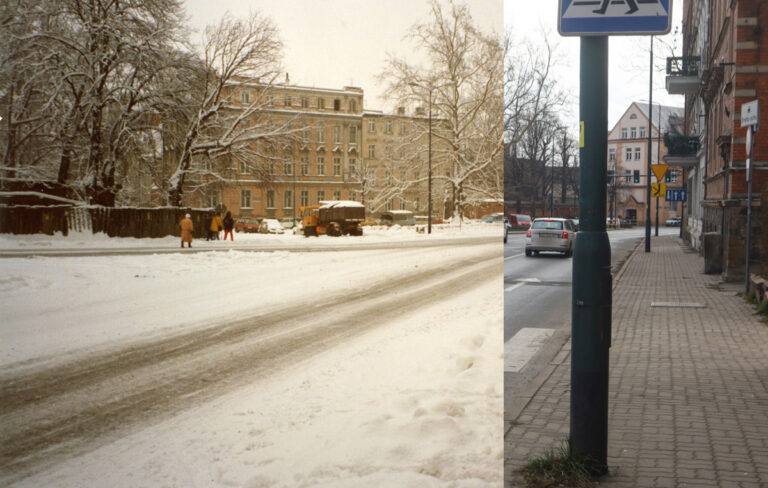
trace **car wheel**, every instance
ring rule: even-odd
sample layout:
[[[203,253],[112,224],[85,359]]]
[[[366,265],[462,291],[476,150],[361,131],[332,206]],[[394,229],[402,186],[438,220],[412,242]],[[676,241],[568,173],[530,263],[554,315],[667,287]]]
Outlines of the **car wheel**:
[[[525,254],[527,257],[531,257],[532,256],[532,252],[529,250],[525,250]]]

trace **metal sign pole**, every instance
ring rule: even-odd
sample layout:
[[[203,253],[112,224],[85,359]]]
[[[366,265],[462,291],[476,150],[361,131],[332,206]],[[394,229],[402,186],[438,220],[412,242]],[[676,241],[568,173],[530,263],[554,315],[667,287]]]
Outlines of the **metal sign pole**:
[[[576,235],[573,261],[570,438],[573,452],[587,456],[592,462],[591,470],[600,474],[607,472],[608,401],[609,350],[611,338],[611,250],[606,227],[606,185],[608,86],[608,36],[581,37],[580,58],[580,115],[582,130],[580,141],[580,179],[579,206],[580,230]]]
[[[746,165],[746,177],[748,185],[747,206],[747,218],[746,241],[745,270],[745,293],[749,294],[750,286],[750,257],[751,235],[752,196],[752,167],[751,163],[754,144],[753,127],[755,126],[750,125],[747,130],[748,130],[747,138],[748,142],[747,150],[748,154]]]
[[[645,235],[645,252],[651,252],[651,227],[650,223],[651,215],[651,160],[652,144],[651,140],[652,120],[652,111],[653,97],[652,99],[653,87],[652,83],[653,77],[653,36],[651,36],[650,53],[649,86],[649,101],[648,124],[648,142],[647,167],[646,196],[645,206],[646,210]]]

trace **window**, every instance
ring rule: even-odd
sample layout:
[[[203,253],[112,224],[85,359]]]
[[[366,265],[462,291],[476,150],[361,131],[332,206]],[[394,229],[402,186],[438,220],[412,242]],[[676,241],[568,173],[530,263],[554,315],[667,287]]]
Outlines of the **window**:
[[[349,127],[349,144],[352,145],[356,145],[357,139],[357,135],[356,131],[357,127],[353,125]]]
[[[632,171],[630,170],[624,170],[624,182],[628,184],[631,182]]]
[[[393,204],[391,200],[386,203],[386,207],[385,207],[387,211],[389,211],[393,210]]]
[[[334,111],[340,111],[341,107],[341,100],[339,99],[334,99]]]
[[[639,128],[639,136],[640,138],[644,138],[646,137],[646,133],[644,125]]]
[[[274,162],[271,161],[266,163],[266,169],[268,174],[273,175],[275,172],[275,167]]]
[[[368,132],[370,133],[374,133],[376,132],[375,121],[372,119],[368,121]]]
[[[240,163],[239,161],[240,173],[241,174],[248,174],[250,170],[248,163],[241,161]]]
[[[627,161],[631,161],[632,159],[632,148],[626,148],[625,151],[625,160]]]
[[[341,191],[339,190],[334,190],[333,195],[333,200],[341,200]]]
[[[325,136],[326,128],[324,123],[320,123],[318,130],[317,137],[318,135],[318,143],[325,143]]]
[[[621,138],[623,139],[627,139],[627,130],[626,128],[622,128],[621,131]]]
[[[286,95],[284,100],[284,104],[286,107],[290,107],[292,104],[291,96],[290,95]]]
[[[219,197],[218,192],[214,192],[207,195],[206,204],[203,204],[206,206],[211,208],[215,208],[218,207],[219,201]]]
[[[354,99],[349,101],[349,110],[352,114],[353,113],[357,111],[356,104],[356,99],[355,101]]]
[[[291,160],[286,160],[284,163],[284,174],[288,175],[292,175],[293,173],[293,161]]]
[[[406,210],[406,203],[405,199],[400,198],[400,210]]]
[[[369,145],[368,148],[368,157],[371,158],[375,158],[375,145]]]
[[[302,157],[300,160],[300,174],[303,176],[307,176],[309,173],[309,162],[308,157]]]
[[[392,121],[387,120],[385,124],[385,133],[388,134],[392,134]]]
[[[284,203],[283,207],[286,208],[293,208],[294,204],[293,191],[291,190],[285,190],[284,195]]]
[[[318,97],[317,100],[317,108],[321,110],[324,110],[325,106],[325,99],[321,97]]]
[[[629,118],[632,119],[636,119],[637,117],[637,115],[633,113],[634,114],[631,114]]]
[[[420,177],[420,172],[418,168],[414,168],[413,172],[413,176],[414,180],[418,180]]]
[[[405,122],[401,122],[399,125],[399,135],[405,135],[406,133],[406,126]]]
[[[336,125],[334,125],[333,130],[333,143],[336,144],[340,144],[341,142],[341,138],[340,134],[341,130],[340,126]]]
[[[317,163],[316,165],[317,175],[322,176],[326,175],[325,174],[325,157],[321,156],[317,157]]]
[[[249,103],[249,94],[247,91],[243,91],[242,93],[241,91],[241,99],[242,103]]]
[[[332,166],[333,176],[340,176],[341,174],[341,158],[336,157],[338,158],[333,158],[333,164]]]
[[[632,127],[630,130],[631,138],[634,139],[637,137],[637,131],[636,127]]]
[[[266,195],[266,208],[270,209],[274,209],[275,207],[275,191],[273,190],[267,190]]]
[[[317,193],[317,197],[318,203],[319,203],[324,200],[325,200],[325,191],[323,190],[318,190]]]
[[[615,148],[609,148],[609,161],[611,162],[615,162],[616,160],[616,152]]]
[[[349,159],[348,168],[349,174],[353,175],[355,174],[357,169],[356,166],[356,158],[351,158]]]
[[[307,190],[301,190],[300,195],[300,205],[305,207],[309,205],[309,191]]]
[[[418,196],[414,201],[414,211],[419,211],[420,207],[420,200]]]
[[[269,95],[268,98],[268,106],[270,107],[274,107],[274,99],[272,95]]]
[[[249,189],[242,189],[241,192],[240,207],[243,208],[252,208],[251,205],[251,190]]]
[[[641,148],[637,147],[635,149],[635,160],[640,161],[641,159]]]
[[[669,172],[670,178],[670,182],[675,183],[679,182],[678,181],[678,171],[673,169],[670,169]]]
[[[348,193],[348,199],[351,201],[356,201],[356,193],[352,190],[351,189]]]
[[[309,141],[310,133],[309,129],[303,129],[301,132],[301,139],[303,144],[306,145]]]
[[[308,98],[304,97],[302,97],[301,100],[301,108],[306,109],[307,109],[309,105],[309,101]]]

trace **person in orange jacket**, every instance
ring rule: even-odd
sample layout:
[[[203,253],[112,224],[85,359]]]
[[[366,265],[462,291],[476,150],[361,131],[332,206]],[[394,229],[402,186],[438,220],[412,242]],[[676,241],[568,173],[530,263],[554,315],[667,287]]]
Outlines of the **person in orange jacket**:
[[[185,218],[181,220],[180,224],[181,234],[181,246],[183,249],[185,241],[190,249],[193,238],[193,234],[194,226],[190,214],[186,214]]]

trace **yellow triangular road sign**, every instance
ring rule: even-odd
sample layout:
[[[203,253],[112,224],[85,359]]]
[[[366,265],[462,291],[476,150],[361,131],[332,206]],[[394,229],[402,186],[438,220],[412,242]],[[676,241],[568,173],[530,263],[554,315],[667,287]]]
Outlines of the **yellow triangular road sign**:
[[[669,167],[669,165],[667,164],[654,164],[656,165],[651,165],[651,168],[657,179],[660,183],[663,179],[665,174]]]

